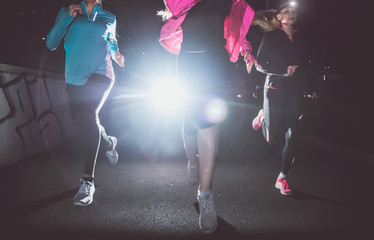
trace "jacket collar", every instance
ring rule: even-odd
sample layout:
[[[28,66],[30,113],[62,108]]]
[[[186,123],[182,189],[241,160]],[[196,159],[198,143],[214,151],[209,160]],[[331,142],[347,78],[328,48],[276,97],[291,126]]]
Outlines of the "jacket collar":
[[[80,5],[82,9],[83,15],[84,15],[88,18],[89,22],[94,22],[98,13],[102,8],[100,5],[101,4],[96,4],[93,9],[91,15],[92,16],[88,16],[88,12],[85,4],[85,1],[82,1],[80,4]]]

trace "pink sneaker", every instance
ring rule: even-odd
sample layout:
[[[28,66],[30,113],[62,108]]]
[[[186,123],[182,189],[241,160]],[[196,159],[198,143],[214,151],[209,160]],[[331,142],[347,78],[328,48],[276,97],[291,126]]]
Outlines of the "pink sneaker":
[[[258,114],[254,119],[252,122],[252,125],[253,129],[257,131],[258,130],[262,127],[262,121],[261,121],[264,115],[264,111],[262,108],[258,113]]]
[[[275,187],[278,189],[280,189],[281,194],[286,195],[292,195],[293,193],[293,192],[290,188],[286,179],[287,178],[278,178],[276,182]]]

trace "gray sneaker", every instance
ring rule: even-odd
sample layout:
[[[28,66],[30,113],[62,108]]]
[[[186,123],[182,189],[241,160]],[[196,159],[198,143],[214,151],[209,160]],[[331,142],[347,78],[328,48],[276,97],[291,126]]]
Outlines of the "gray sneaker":
[[[194,184],[198,182],[199,180],[198,174],[199,170],[198,165],[194,166],[193,166],[188,163],[187,170],[187,175],[189,183]]]
[[[115,148],[116,148],[117,142],[117,141],[116,137],[112,136],[109,136],[110,139],[112,143],[112,149],[107,151],[106,154],[106,155],[108,159],[110,164],[112,165],[116,165],[118,161],[118,154]]]
[[[199,226],[202,232],[205,233],[211,233],[215,231],[217,227],[217,216],[215,210],[213,194],[212,193],[208,195],[200,196],[198,193],[197,197],[199,204],[200,215],[199,216]]]
[[[93,195],[95,191],[95,187],[93,182],[85,181],[85,180],[81,178],[80,180],[81,182],[80,188],[74,198],[74,205],[79,206],[87,206],[91,204],[93,200]]]

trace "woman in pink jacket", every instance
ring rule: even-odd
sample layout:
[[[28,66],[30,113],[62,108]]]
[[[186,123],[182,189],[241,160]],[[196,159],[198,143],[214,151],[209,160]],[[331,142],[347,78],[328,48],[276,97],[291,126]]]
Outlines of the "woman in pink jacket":
[[[220,97],[224,91],[225,83],[230,79],[229,72],[229,62],[236,62],[241,52],[247,64],[247,68],[249,72],[256,61],[251,53],[251,45],[246,41],[245,37],[249,29],[254,13],[253,9],[243,0],[164,0],[166,9],[160,13],[167,21],[161,30],[160,43],[169,52],[178,55],[177,68],[178,81],[182,82],[189,96],[187,104],[182,107],[183,123],[183,137],[188,163],[188,176],[191,182],[200,181],[197,197],[200,211],[199,220],[199,226],[203,233],[210,233],[216,230],[217,220],[212,191],[212,179],[218,145],[219,131],[217,124],[223,119],[216,115],[216,104],[223,102]]]

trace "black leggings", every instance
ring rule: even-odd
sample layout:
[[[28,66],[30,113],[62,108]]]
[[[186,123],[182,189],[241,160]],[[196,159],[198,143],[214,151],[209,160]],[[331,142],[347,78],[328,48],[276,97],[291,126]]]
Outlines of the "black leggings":
[[[110,142],[104,128],[100,123],[99,117],[99,113],[109,94],[113,85],[113,81],[105,76],[97,74],[91,75],[86,84],[82,86],[78,86],[67,84],[67,92],[74,122],[80,131],[79,144],[79,150],[83,152],[85,158],[84,173],[85,174],[94,176],[95,167],[101,140],[101,135],[108,146]]]
[[[264,99],[263,106],[265,118],[262,125],[263,134],[269,145],[272,149],[282,160],[281,170],[284,174],[288,174],[294,161],[296,145],[299,131],[299,127],[302,116],[302,104],[303,100],[302,89],[296,79],[282,78],[272,81],[268,76],[264,88]]]

